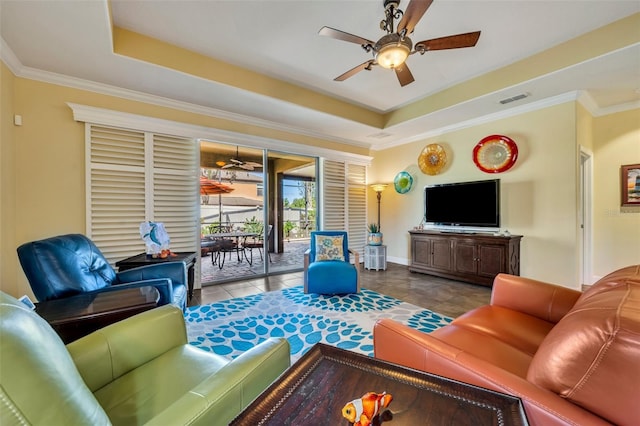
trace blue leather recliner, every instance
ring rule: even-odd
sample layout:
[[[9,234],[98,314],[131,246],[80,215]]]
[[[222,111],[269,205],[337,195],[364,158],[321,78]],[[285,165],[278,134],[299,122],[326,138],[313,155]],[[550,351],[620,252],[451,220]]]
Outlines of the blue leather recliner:
[[[359,273],[359,254],[355,251],[348,249],[347,231],[311,231],[310,248],[304,254],[304,292],[320,294],[348,294],[360,292]],[[350,254],[354,257],[354,264],[350,263]]]
[[[183,262],[169,262],[130,269],[122,272],[116,273],[102,253],[88,237],[80,234],[68,234],[22,244],[17,250],[20,262],[34,294],[38,301],[64,298],[82,293],[92,293],[150,286],[156,287],[160,295],[159,305],[172,303],[183,310],[186,308],[187,282],[187,270]]]

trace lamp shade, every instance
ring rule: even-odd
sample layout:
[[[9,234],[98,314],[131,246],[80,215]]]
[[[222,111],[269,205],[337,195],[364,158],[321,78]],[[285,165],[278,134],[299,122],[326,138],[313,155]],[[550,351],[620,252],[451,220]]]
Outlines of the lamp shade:
[[[379,193],[383,191],[388,185],[389,184],[372,184],[371,187],[375,192]]]

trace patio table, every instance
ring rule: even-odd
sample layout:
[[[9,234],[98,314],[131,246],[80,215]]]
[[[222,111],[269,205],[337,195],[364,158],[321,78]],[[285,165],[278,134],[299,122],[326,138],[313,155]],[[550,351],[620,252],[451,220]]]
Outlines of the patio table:
[[[211,253],[212,257],[212,263],[214,264],[218,263],[219,269],[223,268],[226,253],[236,251],[238,262],[242,262],[242,252],[246,258],[244,253],[244,249],[240,243],[240,238],[255,237],[260,235],[254,232],[234,231],[230,232],[224,232],[206,235],[206,238],[211,238],[213,241],[217,241],[235,239],[235,243],[233,245],[229,244],[225,245],[224,243],[218,247],[213,249]],[[220,253],[222,253],[222,257],[220,257]]]

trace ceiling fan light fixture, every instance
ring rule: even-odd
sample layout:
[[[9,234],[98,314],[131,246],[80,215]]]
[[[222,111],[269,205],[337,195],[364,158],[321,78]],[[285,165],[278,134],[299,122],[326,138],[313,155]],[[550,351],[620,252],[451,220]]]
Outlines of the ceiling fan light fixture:
[[[411,52],[412,44],[411,40],[407,37],[402,38],[397,34],[388,34],[380,39],[376,44],[375,49],[376,53],[375,57],[377,64],[387,69],[391,69],[399,67],[404,63]]]

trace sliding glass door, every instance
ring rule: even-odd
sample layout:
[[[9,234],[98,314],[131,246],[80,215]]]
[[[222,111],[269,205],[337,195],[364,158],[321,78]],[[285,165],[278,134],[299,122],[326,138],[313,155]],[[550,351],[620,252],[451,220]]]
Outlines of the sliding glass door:
[[[200,151],[201,174],[200,178],[201,266],[201,284],[206,285],[303,269],[303,254],[309,244],[309,232],[316,227],[317,188],[316,183],[317,158],[201,140]]]
[[[309,248],[309,233],[316,228],[317,184],[316,186],[317,164],[316,158],[270,151],[267,153],[268,163],[268,175],[267,180],[269,184],[268,211],[269,221],[273,226],[274,231],[270,243],[273,254],[272,261],[268,266],[268,270],[275,273],[299,270],[303,269],[304,251]]]

